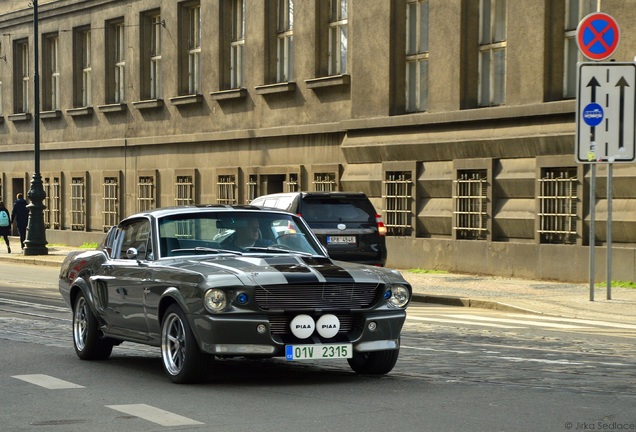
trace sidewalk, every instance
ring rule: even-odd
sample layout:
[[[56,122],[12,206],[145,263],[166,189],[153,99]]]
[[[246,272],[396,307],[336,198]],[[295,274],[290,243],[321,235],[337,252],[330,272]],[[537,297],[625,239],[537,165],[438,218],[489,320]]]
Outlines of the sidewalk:
[[[594,287],[594,301],[590,301],[589,284],[573,284],[557,282],[474,275],[464,275],[447,273],[421,274],[400,270],[407,281],[413,285],[414,301],[457,306],[473,307],[522,312],[591,320],[606,320],[636,325],[636,289],[611,287],[611,300],[607,300],[607,291],[605,287]],[[4,245],[0,245],[0,261],[59,267],[68,253],[79,248],[53,245],[48,246],[48,255],[38,256],[25,256],[19,248],[19,240],[12,238],[13,254],[7,254]]]

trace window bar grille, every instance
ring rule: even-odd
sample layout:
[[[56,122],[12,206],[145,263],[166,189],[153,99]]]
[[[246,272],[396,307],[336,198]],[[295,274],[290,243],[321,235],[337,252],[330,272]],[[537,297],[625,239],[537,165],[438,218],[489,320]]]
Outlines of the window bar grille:
[[[385,216],[385,224],[387,228],[388,234],[397,235],[405,235],[411,227],[410,220],[411,212],[409,203],[411,196],[410,192],[412,184],[411,175],[409,172],[387,172],[385,182],[385,201],[386,205]]]
[[[60,178],[54,176],[51,191],[52,192],[50,201],[51,207],[51,214],[53,226],[54,229],[61,229],[61,189]]]
[[[324,192],[330,192],[336,190],[336,186],[335,173],[315,173],[313,183],[315,191]]]
[[[103,189],[103,200],[104,204],[103,219],[103,228],[104,232],[107,232],[109,228],[117,224],[119,219],[118,204],[118,197],[119,191],[117,178],[112,177],[104,178]]]
[[[147,176],[139,177],[137,187],[138,191],[137,195],[138,211],[146,211],[154,208],[155,204],[154,193],[155,195],[154,184],[154,178]]]
[[[193,180],[192,176],[177,176],[176,183],[175,204],[179,206],[180,205],[190,205],[194,203],[193,194]]]
[[[253,174],[254,175],[249,175],[248,181],[246,185],[247,189],[246,205],[247,204],[248,204],[258,196],[258,176]]]
[[[575,169],[567,170],[558,169],[546,171],[540,180],[540,196],[539,231],[542,241],[550,243],[567,244],[574,243],[576,239],[577,217],[577,204],[576,185],[577,181]]]
[[[231,175],[232,176],[219,176],[217,184],[218,192],[217,202],[220,204],[233,205],[237,204],[235,193],[235,189],[236,185],[235,180],[235,176]]]
[[[85,184],[83,178],[73,178],[71,186],[71,230],[85,230],[85,212],[84,208],[85,200]]]
[[[44,206],[45,206],[43,210],[44,224],[46,229],[51,229],[51,181],[49,177],[43,177],[43,188],[45,193],[45,197],[43,202]]]
[[[482,171],[458,172],[458,178],[455,182],[455,187],[456,193],[454,199],[456,203],[455,218],[455,229],[459,238],[477,239],[481,239],[485,238],[487,229],[486,225],[487,219],[487,184],[486,173]]]
[[[298,174],[294,173],[290,173],[288,177],[288,180],[286,184],[287,188],[287,192],[296,192],[299,190],[298,185]]]

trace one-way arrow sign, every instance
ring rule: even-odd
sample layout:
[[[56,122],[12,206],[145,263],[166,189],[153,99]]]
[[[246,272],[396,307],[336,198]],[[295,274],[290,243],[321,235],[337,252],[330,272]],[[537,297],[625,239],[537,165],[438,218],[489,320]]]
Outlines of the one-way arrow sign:
[[[636,136],[635,129],[636,110],[635,105],[636,83],[636,63],[628,63],[608,62],[610,63],[580,63],[578,77],[576,158],[579,163],[612,162],[634,162],[636,153]]]

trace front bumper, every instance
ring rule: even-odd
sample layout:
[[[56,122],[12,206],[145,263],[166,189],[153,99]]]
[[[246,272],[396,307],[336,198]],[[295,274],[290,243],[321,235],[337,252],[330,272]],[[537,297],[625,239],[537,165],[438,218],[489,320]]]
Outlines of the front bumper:
[[[406,312],[402,310],[362,313],[355,316],[355,325],[344,333],[339,333],[333,338],[322,338],[315,333],[307,339],[299,339],[289,334],[272,334],[268,316],[259,314],[251,315],[244,314],[228,315],[197,315],[193,317],[193,329],[200,348],[203,352],[220,356],[263,356],[272,357],[285,355],[285,344],[310,344],[351,343],[355,352],[365,352],[398,349],[400,333],[406,317]],[[266,330],[260,333],[257,329],[261,324]]]

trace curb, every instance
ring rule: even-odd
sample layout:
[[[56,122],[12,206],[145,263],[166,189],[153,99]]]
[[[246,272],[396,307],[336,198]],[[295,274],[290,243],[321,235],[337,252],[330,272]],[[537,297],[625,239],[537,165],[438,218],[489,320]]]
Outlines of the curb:
[[[504,303],[488,300],[478,300],[465,297],[432,295],[415,293],[414,292],[412,300],[417,302],[437,304],[452,306],[469,307],[502,311],[506,312],[525,313],[539,315],[544,315],[543,313],[536,311],[511,305]]]

